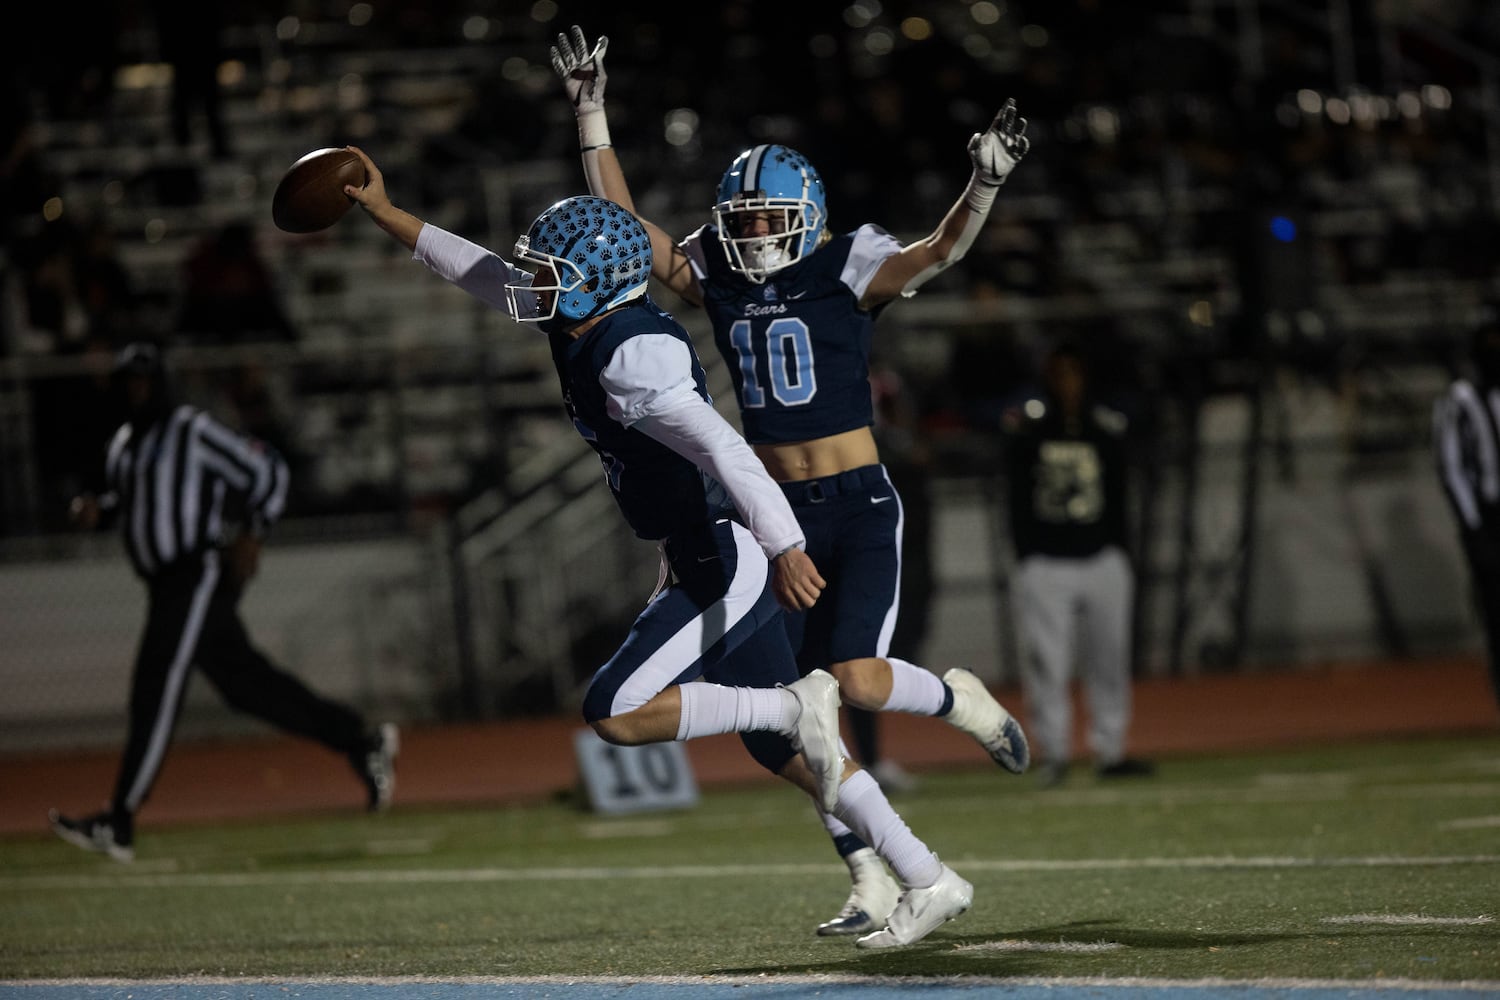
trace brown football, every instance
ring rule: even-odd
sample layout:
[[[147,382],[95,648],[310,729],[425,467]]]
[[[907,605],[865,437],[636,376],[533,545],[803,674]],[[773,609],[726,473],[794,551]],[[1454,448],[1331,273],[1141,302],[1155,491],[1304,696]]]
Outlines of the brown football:
[[[363,163],[356,154],[346,148],[333,147],[320,149],[307,153],[290,166],[278,184],[273,196],[272,209],[273,220],[278,228],[291,233],[309,233],[325,229],[337,222],[355,202],[342,191],[346,184],[361,187],[366,183],[366,172]]]

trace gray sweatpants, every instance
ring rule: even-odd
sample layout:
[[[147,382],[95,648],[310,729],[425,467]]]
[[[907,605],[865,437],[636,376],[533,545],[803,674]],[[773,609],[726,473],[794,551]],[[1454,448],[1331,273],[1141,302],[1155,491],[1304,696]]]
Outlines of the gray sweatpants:
[[[1131,714],[1130,652],[1134,574],[1123,550],[1110,546],[1087,558],[1028,557],[1021,561],[1015,575],[1015,609],[1023,656],[1022,680],[1030,738],[1046,762],[1064,763],[1071,759],[1072,713],[1070,683],[1076,661],[1088,711],[1088,748],[1096,766],[1111,765],[1124,757],[1126,732]]]

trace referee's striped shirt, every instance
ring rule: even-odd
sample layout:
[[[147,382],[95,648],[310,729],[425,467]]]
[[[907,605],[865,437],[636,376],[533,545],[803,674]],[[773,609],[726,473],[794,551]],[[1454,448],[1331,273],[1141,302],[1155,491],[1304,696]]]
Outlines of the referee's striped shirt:
[[[1441,481],[1466,533],[1477,531],[1489,521],[1492,526],[1500,500],[1500,388],[1481,389],[1466,379],[1458,379],[1434,407],[1434,443]]]
[[[129,423],[121,427],[109,446],[106,462],[107,485],[112,492],[130,558],[137,573],[149,578],[183,560],[223,543],[229,524],[243,520],[247,527],[261,528],[278,520],[284,508],[288,483],[288,468],[275,450],[239,434],[195,407],[183,405],[140,432]]]

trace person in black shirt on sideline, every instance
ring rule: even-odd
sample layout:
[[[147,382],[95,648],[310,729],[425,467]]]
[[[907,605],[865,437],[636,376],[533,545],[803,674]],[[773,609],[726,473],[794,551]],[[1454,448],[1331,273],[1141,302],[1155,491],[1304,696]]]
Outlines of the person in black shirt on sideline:
[[[1110,778],[1151,774],[1151,763],[1126,756],[1125,743],[1131,712],[1131,637],[1134,579],[1126,538],[1127,417],[1092,400],[1084,358],[1076,346],[1066,343],[1053,348],[1044,361],[1044,393],[1004,416],[1011,530],[1017,560],[1014,587],[1017,627],[1024,655],[1022,679],[1028,733],[1040,749],[1040,783],[1052,786],[1064,779],[1072,753],[1072,712],[1070,682],[1079,640],[1083,643],[1078,661],[1089,710],[1088,744],[1098,776]]]

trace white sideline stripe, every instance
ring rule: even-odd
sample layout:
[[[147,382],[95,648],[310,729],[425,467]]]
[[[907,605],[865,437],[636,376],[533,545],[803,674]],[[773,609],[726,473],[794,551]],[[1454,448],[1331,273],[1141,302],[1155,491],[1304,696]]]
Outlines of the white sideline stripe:
[[[1353,914],[1351,915],[1324,917],[1321,922],[1331,924],[1356,924],[1462,926],[1485,925],[1493,923],[1494,919],[1486,914],[1472,917],[1441,917],[1416,914]]]
[[[588,881],[635,879],[801,876],[847,872],[843,865],[821,864],[753,864],[604,867],[421,869],[354,869],[269,872],[22,876],[0,877],[0,889],[76,889],[295,886],[300,885],[489,882]],[[1435,867],[1500,864],[1500,855],[1410,856],[1383,856],[1308,858],[1284,857],[1218,857],[1046,860],[962,860],[955,863],[960,871],[1010,873],[1121,870],[1270,869],[1372,867]]]
[[[1058,941],[1054,942],[1003,939],[1001,940],[956,946],[953,950],[960,953],[985,951],[1018,952],[1095,953],[1117,950],[1125,947],[1122,943],[1105,941],[1091,943]]]
[[[957,981],[965,987],[984,986],[1172,989],[1177,988],[1323,989],[1383,992],[1422,992],[1426,991],[1492,993],[1500,989],[1500,980],[1331,979],[1271,977],[1259,979],[1204,978],[1179,980],[1151,977],[994,977],[964,975],[955,977],[888,976],[848,974],[771,974],[749,975],[623,976],[556,975],[525,976],[297,977],[167,977],[142,980],[96,978],[0,980],[0,986],[74,986],[126,988],[143,985],[236,987],[266,985],[357,985],[380,986],[443,985],[501,986],[642,985],[686,986],[719,985],[741,986],[788,985],[822,986],[849,985],[930,987]]]

